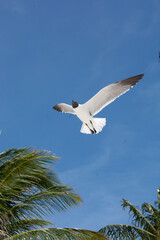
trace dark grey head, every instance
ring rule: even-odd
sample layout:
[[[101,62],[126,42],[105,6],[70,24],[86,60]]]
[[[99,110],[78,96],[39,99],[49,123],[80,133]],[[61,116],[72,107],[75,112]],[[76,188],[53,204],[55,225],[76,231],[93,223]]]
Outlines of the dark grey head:
[[[73,108],[77,108],[79,104],[75,101],[72,100],[72,106]]]

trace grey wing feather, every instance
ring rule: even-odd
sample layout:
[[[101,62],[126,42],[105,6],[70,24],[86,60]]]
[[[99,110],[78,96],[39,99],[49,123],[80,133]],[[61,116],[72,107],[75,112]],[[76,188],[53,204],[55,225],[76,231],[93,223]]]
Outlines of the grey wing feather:
[[[99,92],[83,105],[86,109],[87,108],[92,116],[96,115],[99,112],[106,106],[110,104],[112,102],[118,97],[125,93],[126,92],[138,82],[144,75],[145,74],[141,74],[136,76],[135,76],[119,81],[109,85],[100,90]]]
[[[68,113],[75,114],[74,110],[71,105],[65,104],[66,103],[61,103],[56,105],[52,108],[60,112],[64,113]]]

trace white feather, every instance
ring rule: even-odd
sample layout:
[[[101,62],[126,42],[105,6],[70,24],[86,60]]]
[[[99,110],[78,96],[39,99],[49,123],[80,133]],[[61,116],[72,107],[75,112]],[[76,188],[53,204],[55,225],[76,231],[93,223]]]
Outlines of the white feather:
[[[94,128],[96,129],[97,133],[101,132],[103,128],[106,124],[106,118],[93,118],[94,120]]]
[[[97,134],[102,131],[103,128],[106,124],[106,119],[104,118],[92,118],[93,122],[94,129],[96,130],[96,134]],[[82,133],[88,134],[92,134],[91,130],[89,129],[85,123],[83,123],[80,131]]]
[[[89,128],[87,127],[85,123],[83,123],[80,131],[81,133],[90,134],[91,134],[91,132]]]

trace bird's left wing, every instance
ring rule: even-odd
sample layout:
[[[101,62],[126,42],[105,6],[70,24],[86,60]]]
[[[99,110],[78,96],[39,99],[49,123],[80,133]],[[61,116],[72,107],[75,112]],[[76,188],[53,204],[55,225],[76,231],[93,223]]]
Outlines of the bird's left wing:
[[[91,116],[93,116],[97,114],[99,112],[106,106],[110,104],[112,102],[118,97],[125,93],[126,92],[138,82],[144,75],[143,74],[139,74],[141,75],[134,76],[109,85],[100,90],[99,92],[83,105],[86,110],[87,108]]]
[[[56,105],[52,108],[60,112],[64,113],[68,113],[75,114],[74,110],[72,106],[64,103],[61,103]]]

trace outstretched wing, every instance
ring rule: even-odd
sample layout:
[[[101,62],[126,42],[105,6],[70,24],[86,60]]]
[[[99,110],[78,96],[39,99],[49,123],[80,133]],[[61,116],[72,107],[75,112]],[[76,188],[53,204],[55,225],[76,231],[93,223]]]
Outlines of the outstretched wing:
[[[71,105],[65,104],[66,103],[61,103],[56,105],[52,108],[60,112],[64,113],[68,113],[75,114],[74,110]]]
[[[117,82],[109,85],[100,90],[99,92],[83,105],[86,109],[87,108],[91,115],[93,116],[97,114],[99,112],[106,106],[110,104],[112,102],[118,97],[125,93],[126,92],[138,82],[144,75],[145,74],[139,74],[141,75],[134,76]]]

